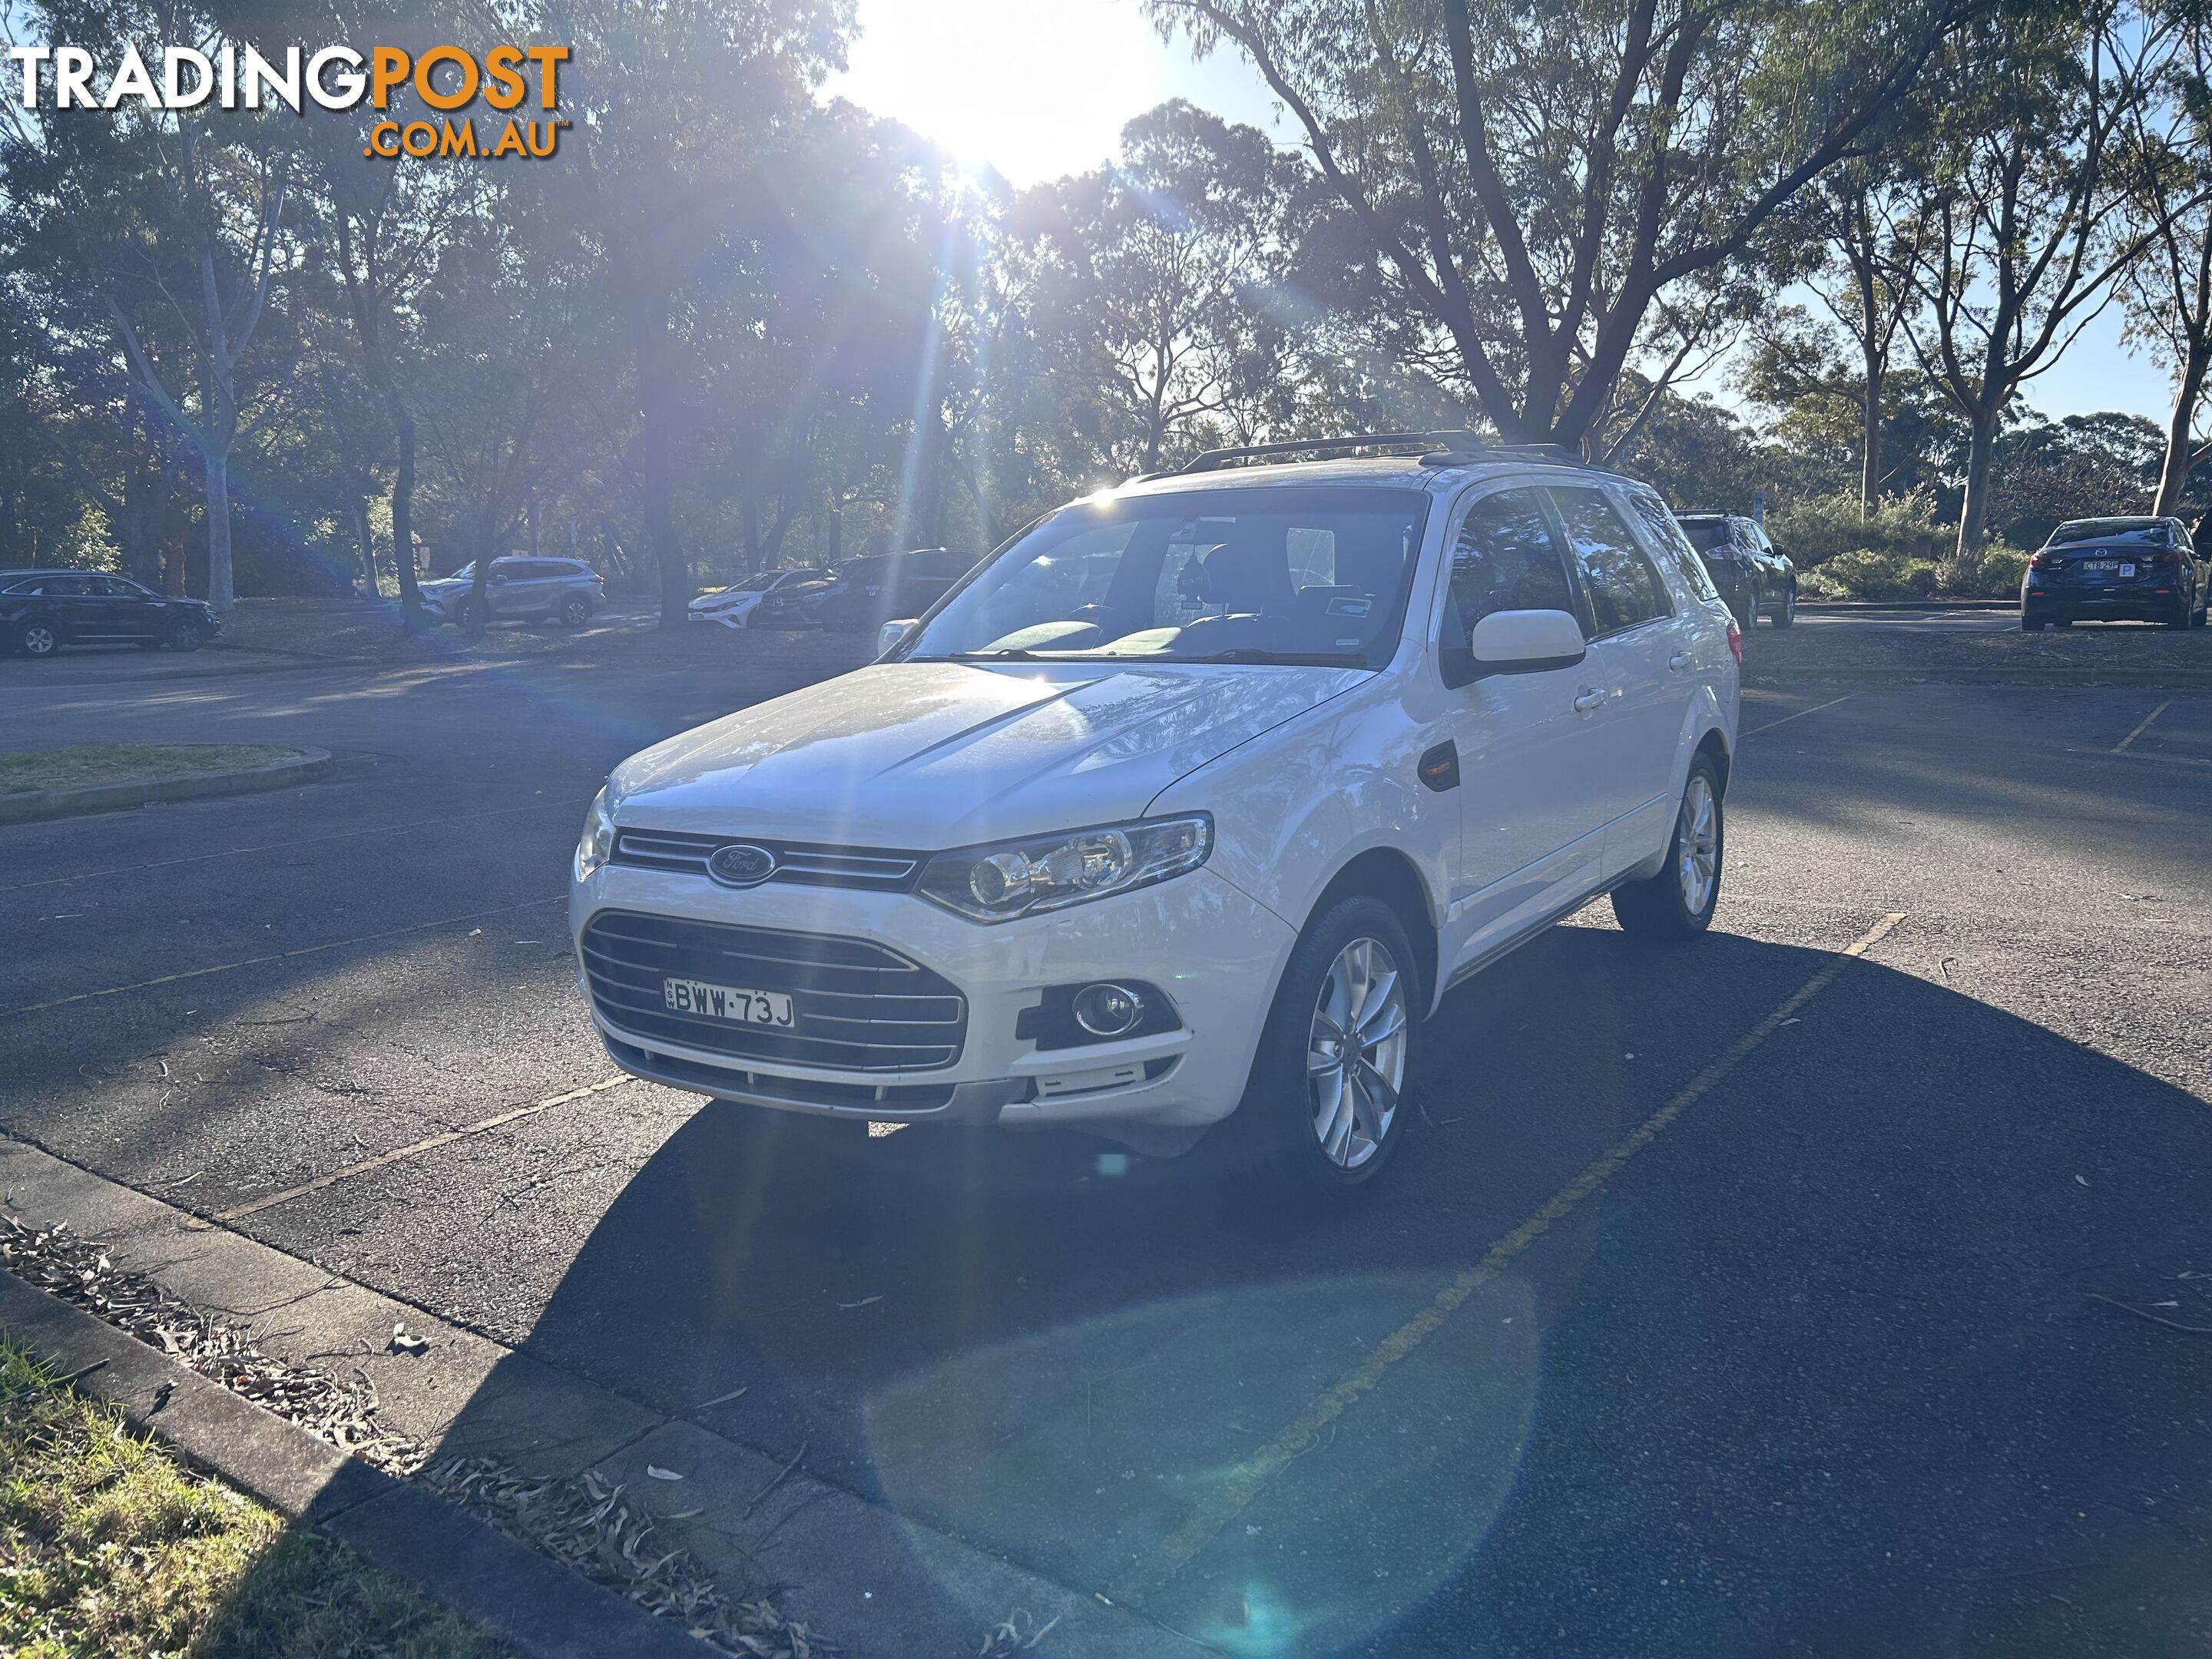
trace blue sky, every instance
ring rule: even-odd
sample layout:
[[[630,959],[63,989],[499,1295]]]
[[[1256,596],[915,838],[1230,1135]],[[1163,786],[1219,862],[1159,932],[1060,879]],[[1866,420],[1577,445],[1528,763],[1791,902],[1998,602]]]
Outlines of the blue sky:
[[[832,80],[829,91],[903,123],[967,159],[988,163],[1018,185],[1095,167],[1115,151],[1122,124],[1165,99],[1180,96],[1229,118],[1267,128],[1287,144],[1295,137],[1266,88],[1242,58],[1226,51],[1194,64],[1185,45],[1163,42],[1133,0],[859,0],[860,32],[848,71]],[[2164,422],[2172,396],[2165,372],[2122,343],[2117,307],[2092,324],[2057,365],[2028,385],[2028,401],[2049,416],[2120,409]]]

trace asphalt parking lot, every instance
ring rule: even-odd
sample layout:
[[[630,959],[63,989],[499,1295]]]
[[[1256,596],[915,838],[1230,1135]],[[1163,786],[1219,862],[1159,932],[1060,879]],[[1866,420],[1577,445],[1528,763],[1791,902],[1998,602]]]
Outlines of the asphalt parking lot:
[[[681,673],[618,663],[210,672],[151,680],[0,662],[0,714],[23,743],[299,741],[336,751],[337,775],[306,789],[0,830],[0,1129],[668,1411],[744,1389],[713,1414],[718,1431],[1041,1571],[1235,1654],[2183,1653],[2212,1642],[2212,691],[1931,684],[1748,695],[1717,931],[1688,946],[1632,945],[1599,906],[1453,994],[1416,1059],[1417,1141],[1376,1200],[1341,1217],[1290,1216],[1225,1198],[1196,1164],[1123,1158],[1080,1138],[951,1135],[750,1119],[659,1086],[631,1083],[380,1164],[380,1155],[611,1076],[575,993],[562,920],[566,865],[586,799],[612,763],[654,738],[837,667],[851,642],[733,639],[727,668]]]

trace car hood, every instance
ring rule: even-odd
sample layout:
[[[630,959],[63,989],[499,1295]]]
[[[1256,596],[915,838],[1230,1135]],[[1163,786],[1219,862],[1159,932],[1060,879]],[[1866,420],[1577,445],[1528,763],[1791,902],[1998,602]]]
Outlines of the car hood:
[[[610,790],[618,823],[628,827],[926,851],[1138,817],[1164,787],[1231,749],[1370,678],[1363,670],[1288,665],[1085,664],[1039,665],[888,664],[871,666],[734,714],[639,753],[616,769]]]

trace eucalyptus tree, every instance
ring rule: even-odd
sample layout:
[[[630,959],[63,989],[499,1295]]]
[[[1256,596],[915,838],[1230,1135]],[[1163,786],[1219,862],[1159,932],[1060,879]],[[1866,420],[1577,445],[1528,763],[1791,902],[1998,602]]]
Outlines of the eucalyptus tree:
[[[1429,352],[1504,436],[1517,441],[1589,442],[1617,410],[1617,381],[1632,362],[1672,357],[1667,337],[1700,313],[1700,288],[1770,252],[1770,234],[1806,188],[1837,163],[1876,149],[1920,70],[1960,16],[1985,0],[1146,0],[1158,27],[1205,52],[1226,42],[1248,57],[1299,126],[1314,162],[1346,205],[1348,226],[1392,282],[1391,302],[1434,336]]]
[[[663,623],[683,625],[693,580],[677,521],[675,494],[691,437],[682,412],[695,389],[688,342],[702,270],[728,242],[773,230],[777,219],[763,191],[824,75],[839,62],[852,25],[850,0],[549,0],[541,10],[546,33],[571,45],[575,56],[562,76],[562,106],[574,114],[547,182],[549,207],[576,227],[599,264],[625,340],[637,433],[632,454],[646,532],[659,571]]]
[[[1925,309],[1905,324],[1921,365],[1966,422],[1969,436],[1953,565],[1960,570],[1975,563],[1984,542],[2000,425],[2025,385],[2051,367],[2112,299],[2116,285],[2150,240],[2125,216],[2130,197],[2127,142],[2172,34],[2162,21],[2145,21],[2121,0],[2095,0],[2090,4],[1993,14],[1948,45],[1945,83],[1955,91],[1933,111],[1929,156],[1912,210],[1911,247],[1902,270]]]
[[[2167,416],[2152,511],[2161,515],[2178,512],[2192,471],[2212,455],[2212,434],[2199,436],[2197,425],[2212,377],[2212,12],[2193,0],[2160,0],[2149,15],[2163,26],[2166,48],[2148,68],[2145,97],[2134,107],[2129,141],[2132,176],[2127,216],[2147,241],[2142,256],[2127,267],[2120,289],[2130,336],[2144,343],[2173,376],[2173,400]]]
[[[14,106],[4,165],[14,238],[52,288],[92,295],[112,331],[112,347],[149,403],[188,441],[201,461],[208,553],[208,599],[220,611],[233,605],[230,458],[251,424],[253,396],[281,381],[283,349],[263,324],[298,254],[289,218],[296,172],[291,132],[268,114],[243,111],[165,111],[125,98],[115,108],[56,110],[50,94],[35,112]],[[33,32],[91,49],[97,62],[118,63],[127,44],[152,40],[211,47],[223,37],[216,16],[185,0],[33,0]],[[190,349],[183,363],[165,362],[147,337],[149,311],[173,323]]]

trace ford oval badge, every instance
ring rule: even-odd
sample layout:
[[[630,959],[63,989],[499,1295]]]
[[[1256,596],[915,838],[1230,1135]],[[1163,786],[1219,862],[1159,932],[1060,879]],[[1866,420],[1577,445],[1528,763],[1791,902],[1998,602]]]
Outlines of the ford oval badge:
[[[769,849],[749,843],[734,843],[716,848],[707,860],[708,874],[719,884],[733,888],[750,888],[766,881],[776,869],[776,858]]]

